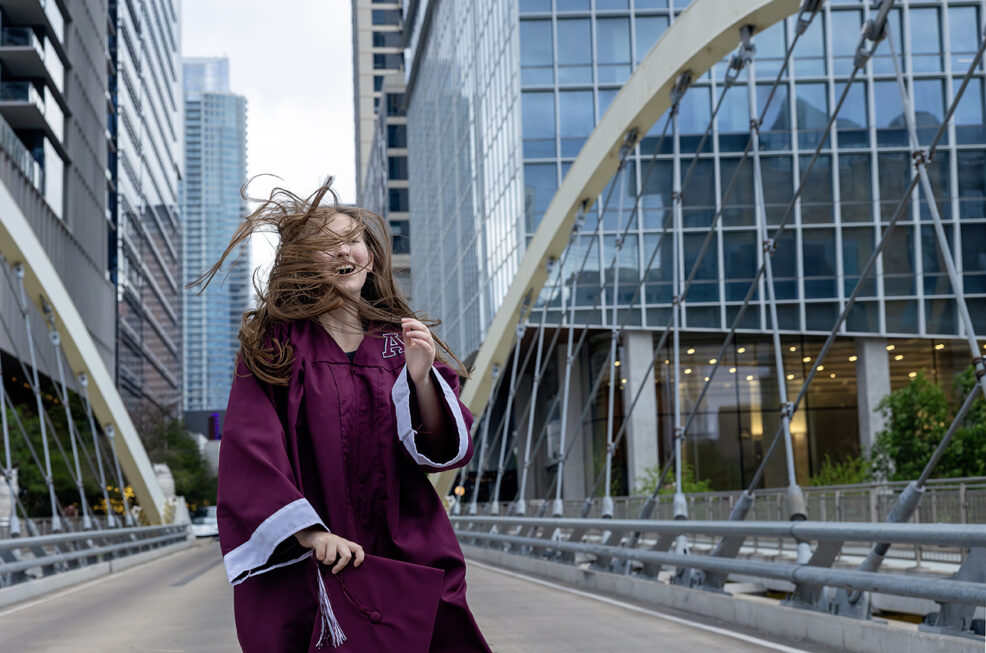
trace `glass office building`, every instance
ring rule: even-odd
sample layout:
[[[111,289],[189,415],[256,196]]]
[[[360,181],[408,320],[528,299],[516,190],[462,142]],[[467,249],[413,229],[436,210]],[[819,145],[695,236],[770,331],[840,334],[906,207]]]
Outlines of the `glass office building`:
[[[117,287],[117,386],[138,429],[152,409],[178,418],[182,410],[182,314],[181,230],[177,186],[182,174],[181,76],[179,3],[175,0],[109,0],[108,7],[109,109],[106,123],[111,135],[106,190],[110,199],[111,272]]]
[[[183,63],[185,122],[185,177],[180,186],[183,244],[184,284],[192,281],[219,259],[245,215],[247,208],[239,190],[246,179],[246,98],[229,91],[229,60],[224,58],[186,58]],[[237,337],[243,313],[248,309],[252,295],[249,248],[241,248],[232,263],[201,293],[199,287],[184,291],[184,405],[186,425],[195,430],[218,438],[234,372],[234,362],[239,343]]]
[[[625,80],[689,2],[666,0],[514,0],[489,2],[435,3],[410,41],[409,128],[413,251],[426,250],[430,268],[414,272],[415,296],[432,298],[428,310],[446,320],[444,336],[465,357],[479,347],[525,247],[571,163]],[[796,394],[909,182],[910,155],[900,97],[886,44],[857,77],[830,133],[822,132],[849,75],[861,25],[870,13],[868,1],[827,1],[797,46],[762,127],[761,144],[768,226],[779,223],[816,144],[828,137],[773,259],[779,325],[783,334],[788,389]],[[873,277],[866,284],[794,426],[799,475],[811,476],[825,458],[867,446],[881,423],[872,414],[880,398],[925,370],[951,389],[951,378],[968,364],[952,292],[929,220],[927,198],[916,190]],[[729,197],[724,193],[750,137],[746,71],[727,95],[683,197],[683,229],[677,234],[687,274],[718,210],[723,214],[682,309],[682,397],[686,415],[759,268],[762,252],[755,222],[752,167],[745,164]],[[671,239],[666,239],[653,265],[646,267],[672,203],[672,147],[668,139],[652,164],[663,116],[631,154],[621,221],[615,195],[605,212],[597,201],[562,273],[567,284],[589,249],[589,263],[578,277],[575,321],[606,332],[611,323],[614,248],[646,177],[638,211],[618,260],[620,319],[629,311],[624,339],[657,338],[669,322],[672,293]],[[769,339],[769,318],[762,286],[696,420],[699,426],[687,449],[700,473],[718,488],[736,487],[748,479],[778,422],[777,385]],[[986,152],[982,72],[977,72],[932,164],[931,175],[977,331],[986,335]],[[978,1],[899,2],[890,18],[922,143],[929,141],[980,43],[983,8]],[[685,95],[679,119],[683,170],[690,164],[722,91],[726,66],[723,61],[697,80]],[[756,94],[761,108],[795,31],[793,16],[756,36]],[[654,380],[662,452],[670,444],[670,359],[660,356]],[[605,447],[605,400],[594,413],[592,457]],[[596,374],[608,345],[608,332],[586,362]],[[631,460],[621,490],[632,490],[636,470]],[[644,279],[642,298],[630,301],[639,279]],[[781,466],[768,474],[768,485],[780,482]],[[541,297],[558,297],[549,287]]]

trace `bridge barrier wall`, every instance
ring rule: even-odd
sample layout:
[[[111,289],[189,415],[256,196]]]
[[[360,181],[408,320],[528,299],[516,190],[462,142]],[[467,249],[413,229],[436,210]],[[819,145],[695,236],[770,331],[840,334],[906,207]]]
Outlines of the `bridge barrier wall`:
[[[838,650],[865,653],[923,653],[932,652],[967,653],[982,653],[982,642],[921,632],[913,625],[854,619],[780,606],[775,601],[753,596],[718,594],[612,573],[480,547],[463,544],[462,549],[468,559],[484,562],[538,577],[560,581],[592,592],[615,595],[647,604],[698,615],[739,627],[752,629],[763,635],[805,642]]]
[[[176,543],[129,555],[92,564],[6,587],[0,589],[0,610],[50,593],[116,573],[144,564],[182,550],[192,545],[193,539],[186,539]]]

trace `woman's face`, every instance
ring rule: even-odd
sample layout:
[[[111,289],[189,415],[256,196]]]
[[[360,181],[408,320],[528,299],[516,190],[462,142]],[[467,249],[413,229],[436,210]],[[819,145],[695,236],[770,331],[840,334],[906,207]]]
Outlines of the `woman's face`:
[[[336,287],[354,299],[358,299],[367,276],[373,265],[373,256],[366,244],[361,230],[336,247],[320,254],[319,259],[327,266],[334,277],[333,281]],[[344,214],[336,214],[329,219],[327,227],[337,235],[349,234],[357,225],[353,218]]]

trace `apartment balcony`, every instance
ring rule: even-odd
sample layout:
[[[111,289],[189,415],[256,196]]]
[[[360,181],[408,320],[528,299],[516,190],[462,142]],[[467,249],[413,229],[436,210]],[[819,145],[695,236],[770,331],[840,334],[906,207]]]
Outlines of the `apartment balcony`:
[[[17,27],[6,27],[0,30],[0,60],[5,76],[11,76],[44,80],[48,86],[60,92],[64,84],[64,68],[58,56],[50,46],[46,48],[44,41],[36,35],[35,29],[29,27],[21,26]]]
[[[10,126],[17,130],[43,130],[63,160],[68,160],[62,141],[64,133],[64,116],[57,102],[49,98],[46,87],[39,90],[34,83],[25,81],[0,82],[0,113]]]
[[[6,18],[12,23],[19,25],[42,26],[53,39],[56,47],[61,51],[65,36],[65,20],[55,0],[0,0],[0,6],[4,10]]]

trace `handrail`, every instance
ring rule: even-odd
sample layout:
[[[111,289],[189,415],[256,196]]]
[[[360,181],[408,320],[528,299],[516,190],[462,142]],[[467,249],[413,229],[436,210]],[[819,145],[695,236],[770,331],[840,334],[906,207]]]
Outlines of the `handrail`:
[[[796,584],[809,583],[929,599],[935,601],[977,605],[986,604],[986,584],[953,580],[923,578],[918,582],[911,576],[833,569],[825,567],[677,554],[589,543],[577,543],[495,533],[469,533],[469,537],[572,552],[588,553],[652,564],[684,566],[722,573],[736,573],[792,582]]]
[[[36,536],[0,539],[0,587],[24,583],[36,578],[83,567],[90,564],[152,548],[161,547],[187,540],[189,536],[189,525],[184,523],[159,526],[136,527],[67,532]]]
[[[471,546],[488,546],[508,554],[533,557],[571,564],[587,562],[596,570],[640,578],[719,593],[729,574],[792,583],[794,588],[782,605],[857,618],[868,618],[872,611],[871,592],[937,601],[941,610],[921,625],[919,629],[949,635],[981,637],[981,623],[972,617],[977,607],[986,603],[986,524],[946,524],[873,522],[659,520],[645,519],[508,517],[474,516],[450,516],[459,540]],[[893,545],[913,546],[918,567],[924,546],[957,550],[957,563],[919,573],[893,573],[835,567],[838,558],[858,547],[858,542],[886,547],[881,556]],[[739,544],[727,553],[716,547],[704,554],[697,549],[669,552],[673,542],[688,535],[694,542],[726,536]],[[785,539],[810,547],[810,560],[793,563],[783,555]],[[757,555],[759,538],[776,539],[781,556],[773,552],[768,560]],[[844,599],[850,591],[866,598],[850,605]],[[670,579],[660,574],[663,565],[676,568]],[[749,539],[753,543],[744,557],[737,557]],[[835,588],[836,592],[825,592],[824,587]]]
[[[986,525],[938,524],[859,523],[803,521],[798,522],[778,521],[774,522],[663,520],[553,518],[520,517],[452,516],[452,524],[470,524],[524,526],[534,526],[549,529],[575,528],[675,535],[704,535],[719,536],[740,535],[750,537],[780,537],[819,541],[882,542],[947,546],[986,547]]]

